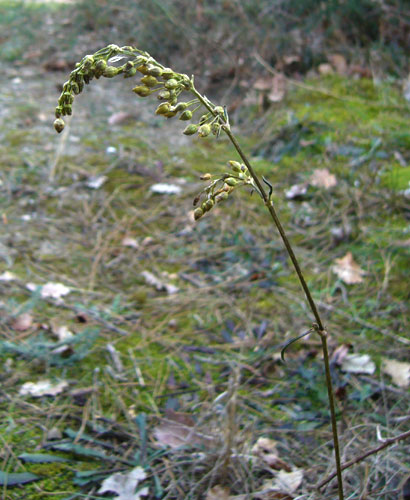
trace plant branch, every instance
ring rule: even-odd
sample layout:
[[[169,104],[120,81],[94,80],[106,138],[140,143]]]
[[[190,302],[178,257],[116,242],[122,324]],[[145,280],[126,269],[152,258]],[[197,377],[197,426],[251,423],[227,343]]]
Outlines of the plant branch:
[[[393,444],[406,439],[410,436],[410,431],[407,431],[392,438],[386,439],[382,444],[375,448],[371,449],[359,456],[345,463],[341,467],[342,471],[362,461],[366,458],[374,454],[375,454]],[[335,478],[337,474],[334,472],[330,475],[317,486],[317,490],[321,488]]]

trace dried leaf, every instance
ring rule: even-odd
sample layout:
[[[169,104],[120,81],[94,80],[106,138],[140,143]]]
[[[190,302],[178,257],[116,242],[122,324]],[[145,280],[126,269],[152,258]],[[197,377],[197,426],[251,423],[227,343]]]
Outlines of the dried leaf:
[[[285,192],[285,197],[288,199],[302,198],[307,192],[307,188],[308,188],[307,184],[295,184],[289,189]]]
[[[393,359],[383,358],[381,368],[382,372],[387,374],[391,376],[393,383],[400,387],[404,388],[410,385],[410,363],[402,362]]]
[[[4,282],[12,281],[17,279],[17,276],[13,273],[8,271],[4,271],[0,276],[0,281],[6,281]]]
[[[228,488],[220,485],[216,485],[209,490],[208,491],[205,500],[229,500],[233,497],[230,496],[230,492]]]
[[[101,175],[103,176],[93,176],[88,179],[86,183],[86,186],[91,189],[97,189],[101,188],[104,183],[108,180],[107,176]]]
[[[174,294],[178,292],[179,288],[171,284],[165,283],[158,279],[155,275],[148,271],[143,271],[141,274],[144,278],[147,283],[148,284],[155,287],[158,291],[165,291],[169,294]]]
[[[31,291],[35,291],[40,288],[41,298],[50,298],[61,299],[61,297],[66,295],[70,293],[71,289],[60,283],[49,282],[42,286],[31,283],[27,283],[26,287]]]
[[[124,247],[125,246],[131,247],[136,249],[140,247],[139,246],[138,241],[134,238],[128,237],[124,237],[121,243]]]
[[[151,192],[159,194],[180,194],[182,191],[181,187],[177,185],[173,184],[162,183],[158,183],[151,186],[150,189]]]
[[[296,469],[290,472],[287,472],[283,470],[279,471],[273,480],[265,481],[263,487],[264,492],[267,490],[273,492],[277,492],[286,495],[291,495],[296,492],[303,480],[303,474],[304,474],[302,469]],[[287,498],[285,497],[276,497],[272,496],[271,498]]]
[[[16,318],[12,324],[12,328],[18,331],[23,331],[27,330],[32,326],[33,322],[33,318],[30,313],[23,313]]]
[[[332,54],[328,56],[328,58],[330,62],[335,69],[338,74],[344,76],[347,74],[347,68],[348,70],[347,63],[345,57],[341,54]]]
[[[347,354],[344,358],[341,364],[341,370],[345,372],[354,373],[373,374],[376,368],[375,364],[371,359],[369,355],[365,354]]]
[[[335,259],[335,265],[333,265],[332,270],[341,280],[348,284],[354,284],[361,283],[363,280],[362,275],[365,273],[360,267],[353,259],[353,256],[351,252],[347,252],[345,256],[339,259]]]
[[[335,175],[330,173],[328,169],[324,168],[325,169],[315,169],[313,173],[310,178],[310,183],[312,186],[321,187],[328,189],[335,186],[337,184],[337,180]]]
[[[252,449],[252,454],[258,457],[264,461],[268,466],[276,470],[283,469],[287,471],[292,471],[291,467],[278,457],[279,455],[277,449],[277,442],[271,439],[264,437],[260,437],[255,444]]]
[[[113,497],[117,500],[140,500],[142,496],[147,496],[149,493],[149,488],[145,487],[136,492],[135,491],[136,488],[141,481],[145,480],[147,476],[142,467],[138,466],[127,473],[115,473],[108,477],[103,481],[98,493],[103,493],[110,492],[115,493],[119,496]]]
[[[212,438],[198,433],[195,428],[195,421],[190,414],[180,413],[169,410],[167,413],[167,418],[162,419],[161,424],[154,428],[153,434],[159,446],[169,446],[174,449],[183,446],[191,446],[200,445],[212,441]]]
[[[30,395],[34,397],[50,396],[54,396],[62,392],[70,385],[64,380],[54,385],[49,379],[37,382],[27,382],[23,384],[19,391],[19,395]]]

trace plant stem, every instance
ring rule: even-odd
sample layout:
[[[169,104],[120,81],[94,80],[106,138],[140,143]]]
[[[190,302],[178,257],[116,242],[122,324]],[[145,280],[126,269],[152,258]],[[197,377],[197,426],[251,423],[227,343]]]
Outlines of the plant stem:
[[[325,368],[326,380],[331,418],[336,467],[336,473],[338,480],[338,488],[339,500],[344,500],[343,486],[338,434],[333,390],[331,377],[327,344],[327,333],[324,327],[316,305],[311,294],[295,254],[277,214],[273,204],[266,192],[260,180],[230,129],[229,124],[224,124],[222,128],[230,140],[249,171],[278,230],[295,269],[311,310],[315,318],[316,322],[313,327],[321,337]],[[192,84],[191,91],[210,112],[215,115],[215,111],[208,101],[198,92]]]

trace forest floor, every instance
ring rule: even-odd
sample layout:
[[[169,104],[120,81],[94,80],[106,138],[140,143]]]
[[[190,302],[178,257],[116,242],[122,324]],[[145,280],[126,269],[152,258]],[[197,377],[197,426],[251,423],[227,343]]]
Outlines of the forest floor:
[[[286,342],[310,328],[312,321],[296,276],[279,237],[256,193],[239,192],[194,223],[192,201],[204,185],[199,174],[227,172],[226,161],[238,159],[225,138],[188,138],[181,134],[184,124],[154,116],[155,101],[136,99],[129,80],[93,82],[75,102],[73,116],[61,137],[52,128],[54,106],[67,73],[47,72],[33,65],[2,64],[0,68],[0,208],[2,230],[0,236],[0,422],[2,499],[43,499],[108,498],[98,492],[105,477],[141,466],[148,476],[140,484],[150,489],[148,498],[227,499],[335,499],[334,480],[318,491],[314,487],[335,470],[319,338],[312,334],[289,347],[284,364],[279,355]],[[234,114],[234,127],[256,170],[274,184],[273,198],[329,331],[343,463],[408,430],[409,418],[409,207],[410,156],[409,107],[396,81],[383,83],[330,75],[290,87],[284,99],[260,116],[255,105]],[[410,470],[408,443],[402,441],[344,471],[346,499],[394,499]],[[154,192],[157,184],[163,184],[174,193]]]

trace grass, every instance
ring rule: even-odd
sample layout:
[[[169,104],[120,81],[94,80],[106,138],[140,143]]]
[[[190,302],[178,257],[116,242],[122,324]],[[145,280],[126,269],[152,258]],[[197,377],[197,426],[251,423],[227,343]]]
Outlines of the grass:
[[[2,471],[31,472],[45,478],[21,487],[3,487],[3,498],[80,498],[87,493],[96,497],[102,476],[140,464],[147,468],[151,490],[160,498],[200,498],[216,484],[229,485],[231,494],[252,496],[273,474],[263,461],[248,460],[251,448],[262,435],[277,440],[282,461],[305,471],[304,483],[297,493],[306,499],[335,497],[334,483],[318,494],[313,486],[333,470],[325,390],[317,340],[312,335],[290,349],[285,366],[277,358],[285,341],[310,327],[310,320],[294,273],[276,233],[267,225],[264,211],[247,192],[237,193],[227,203],[195,223],[190,215],[193,197],[200,188],[199,173],[221,170],[234,153],[225,141],[188,140],[164,123],[126,90],[129,82],[99,82],[88,89],[89,99],[79,102],[61,151],[50,124],[61,75],[47,74],[45,79],[33,72],[14,84],[13,102],[3,93],[7,111],[0,124],[2,166],[0,200],[4,228],[0,242],[0,272],[11,270],[19,279],[1,283],[2,307],[0,361],[5,368],[0,395],[1,410],[7,416],[0,424]],[[343,458],[347,460],[377,444],[377,429],[388,438],[405,430],[409,395],[379,371],[382,356],[404,361],[408,326],[408,201],[401,192],[408,184],[408,137],[405,126],[410,111],[393,84],[377,87],[370,81],[331,77],[306,83],[325,90],[338,98],[300,88],[288,93],[286,100],[266,115],[264,128],[242,138],[246,149],[253,152],[254,164],[275,186],[274,197],[326,320],[332,349],[346,343],[355,352],[369,354],[377,364],[376,376],[346,374],[334,367]],[[400,482],[409,468],[405,442],[345,472],[348,498],[395,499]],[[195,451],[154,446],[154,429],[166,412],[176,411],[195,417],[197,431],[212,437],[212,442]],[[305,183],[315,168],[326,168],[337,176],[337,186],[329,191],[310,187],[305,199],[285,201],[284,193],[293,183]],[[334,260],[349,251],[366,272],[363,284],[347,286],[330,271]],[[69,381],[69,389],[57,396],[36,399],[18,394],[22,383],[44,379]],[[27,282],[59,281],[74,289],[62,302],[45,301],[25,288]],[[66,357],[54,352],[53,325],[64,325],[85,340],[72,346]],[[66,457],[70,462],[50,465],[22,463],[20,453],[43,451]],[[147,270],[181,290],[173,296],[148,286],[141,274]],[[157,196],[148,189],[157,181],[175,183],[183,178],[181,196]],[[109,127],[106,121],[114,111],[132,109],[130,121]],[[17,332],[12,322],[24,310],[33,315],[33,326]],[[224,469],[222,452],[230,435],[236,458]],[[91,176],[105,175],[108,179],[99,190],[86,187]],[[114,344],[124,368],[120,371],[106,347]],[[138,248],[123,246],[124,236],[137,239]],[[56,427],[63,435],[53,442],[47,434]],[[98,453],[92,458],[73,445],[81,445]],[[335,238],[332,228],[343,229],[343,237]],[[57,451],[60,444],[69,445],[70,452]],[[48,179],[54,164],[54,182]]]

